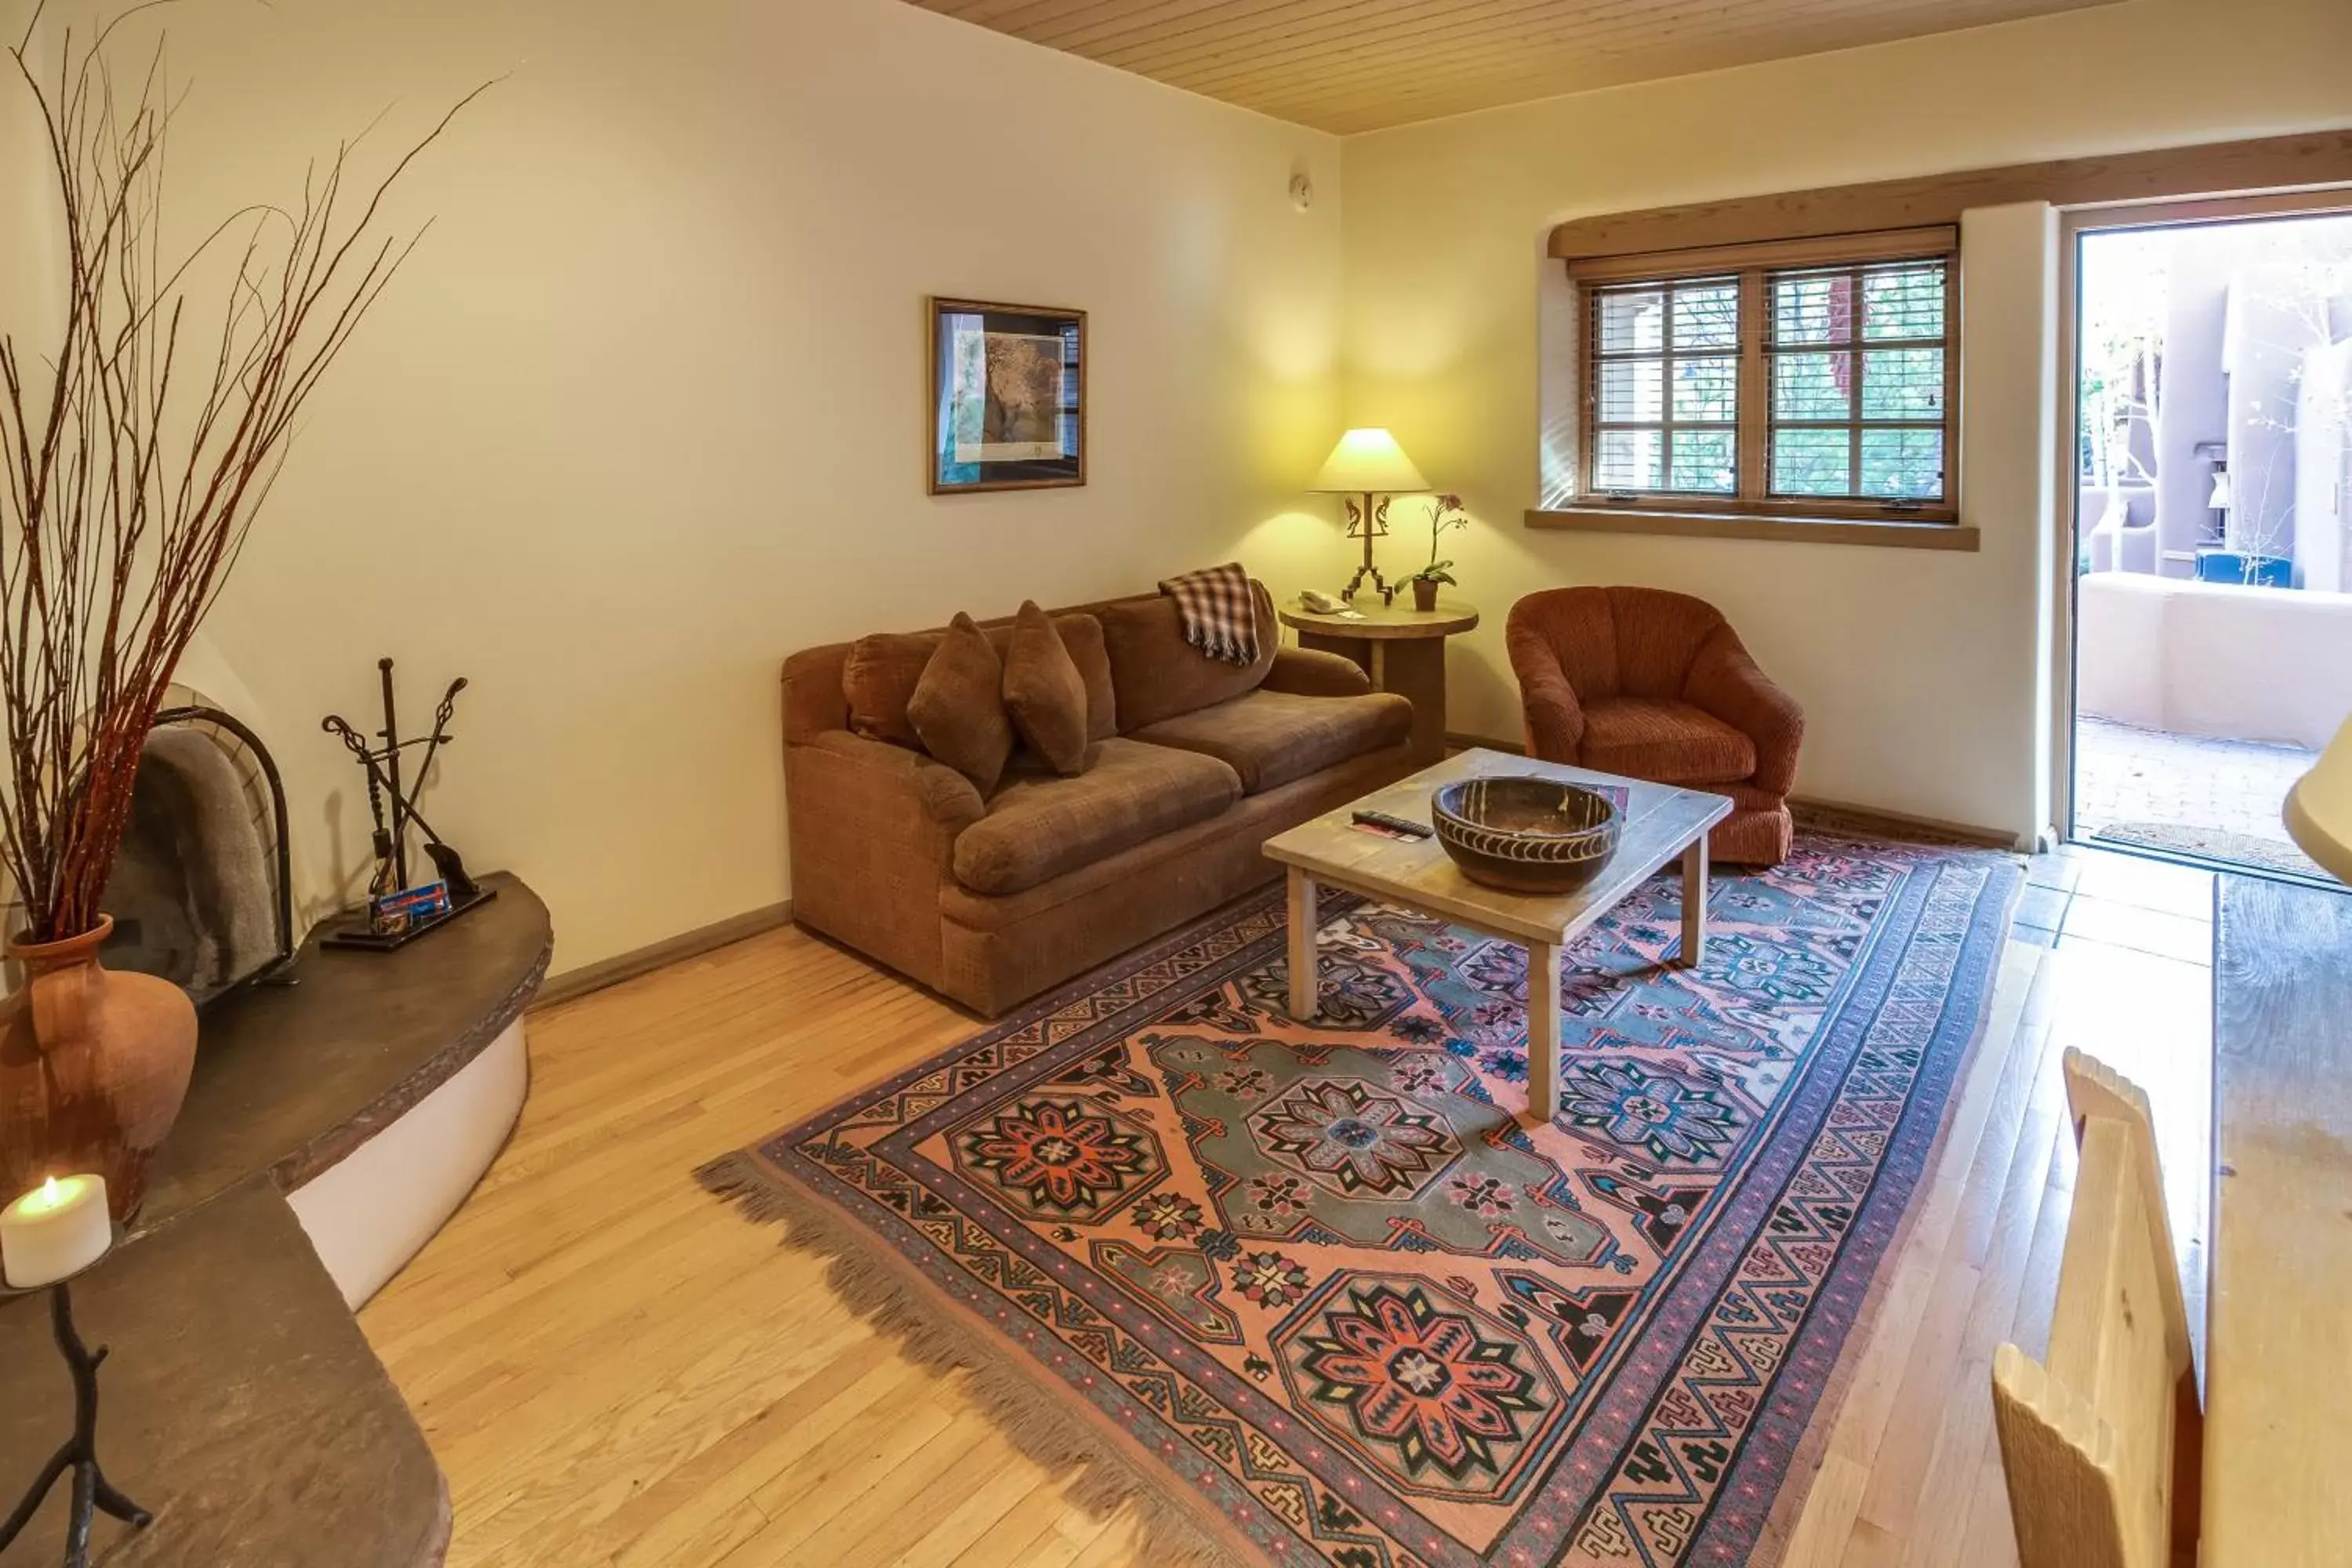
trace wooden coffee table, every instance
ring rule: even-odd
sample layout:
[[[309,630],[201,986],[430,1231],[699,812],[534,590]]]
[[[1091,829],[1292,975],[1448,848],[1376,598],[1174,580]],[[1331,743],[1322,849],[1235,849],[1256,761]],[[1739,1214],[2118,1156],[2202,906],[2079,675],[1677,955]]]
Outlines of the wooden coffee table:
[[[1559,1110],[1561,949],[1651,876],[1678,858],[1682,864],[1682,940],[1676,962],[1690,966],[1703,959],[1709,874],[1706,834],[1734,808],[1729,798],[1475,748],[1269,839],[1264,853],[1288,868],[1290,1011],[1300,1021],[1312,1021],[1317,1008],[1317,889],[1321,883],[1444,918],[1488,934],[1524,943],[1528,952],[1528,1047],[1531,1114],[1548,1122]],[[1362,830],[1351,819],[1355,810],[1370,809],[1423,823],[1431,822],[1430,797],[1442,784],[1497,774],[1528,774],[1626,791],[1625,820],[1618,849],[1598,876],[1577,893],[1533,897],[1486,888],[1465,878],[1434,838],[1402,841]]]

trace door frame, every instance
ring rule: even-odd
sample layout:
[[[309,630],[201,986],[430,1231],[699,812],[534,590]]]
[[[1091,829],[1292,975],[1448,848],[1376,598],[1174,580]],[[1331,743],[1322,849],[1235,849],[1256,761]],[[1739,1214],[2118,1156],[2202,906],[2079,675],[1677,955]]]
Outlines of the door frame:
[[[2074,841],[2077,624],[2080,473],[2080,247],[2085,234],[2129,230],[2203,226],[2231,222],[2352,215],[2352,185],[2326,186],[2143,202],[2087,205],[2058,208],[2057,331],[2058,398],[2056,526],[2052,545],[2052,625],[2050,812],[2060,844]]]

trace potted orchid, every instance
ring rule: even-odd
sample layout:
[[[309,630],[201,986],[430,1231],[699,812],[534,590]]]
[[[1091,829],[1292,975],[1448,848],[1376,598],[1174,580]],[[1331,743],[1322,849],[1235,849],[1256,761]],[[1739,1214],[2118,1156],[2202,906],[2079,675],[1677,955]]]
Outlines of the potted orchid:
[[[1454,530],[1466,528],[1469,519],[1457,494],[1444,494],[1433,500],[1430,519],[1432,543],[1430,563],[1404,580],[1411,585],[1415,610],[1426,613],[1435,610],[1440,585],[1458,585],[1450,570],[1454,562],[1438,557],[1443,535]]]

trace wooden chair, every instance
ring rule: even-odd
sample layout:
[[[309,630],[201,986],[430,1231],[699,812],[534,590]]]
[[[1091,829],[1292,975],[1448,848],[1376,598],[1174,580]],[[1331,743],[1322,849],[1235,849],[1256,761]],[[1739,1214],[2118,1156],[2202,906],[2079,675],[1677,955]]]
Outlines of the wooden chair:
[[[2037,1363],[2011,1343],[2000,1345],[1991,1369],[1995,1415],[2021,1568],[2168,1568],[2195,1560],[2201,1427],[2186,1315],[2165,1207],[2148,1101],[2143,1091],[2084,1053],[2069,1049],[2063,1067],[2080,1156],[2046,1363]]]

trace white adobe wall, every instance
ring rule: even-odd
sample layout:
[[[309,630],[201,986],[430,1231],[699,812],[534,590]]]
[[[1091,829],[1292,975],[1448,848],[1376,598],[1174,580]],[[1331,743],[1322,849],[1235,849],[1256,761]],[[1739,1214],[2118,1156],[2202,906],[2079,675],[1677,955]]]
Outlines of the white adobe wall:
[[[2352,595],[2182,582],[2134,574],[2106,573],[2081,578],[2078,587],[2078,709],[2082,714],[2150,729],[2319,748],[2352,711]]]

